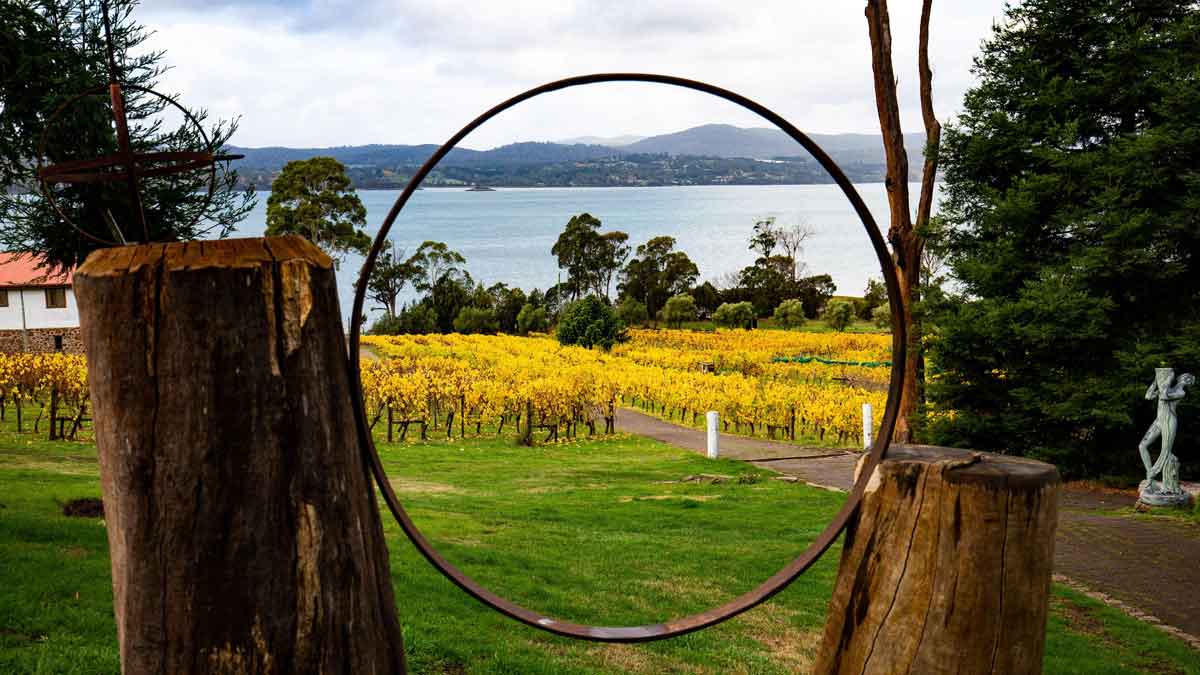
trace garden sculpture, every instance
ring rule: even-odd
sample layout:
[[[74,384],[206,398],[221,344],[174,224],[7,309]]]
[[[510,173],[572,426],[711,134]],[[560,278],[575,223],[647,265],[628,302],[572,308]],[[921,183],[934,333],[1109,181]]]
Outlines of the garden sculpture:
[[[1146,480],[1140,484],[1139,501],[1148,506],[1187,506],[1191,496],[1181,488],[1179,477],[1179,461],[1172,451],[1178,428],[1176,409],[1179,401],[1186,396],[1185,387],[1195,384],[1195,377],[1189,373],[1181,375],[1176,381],[1174,368],[1156,368],[1155,377],[1144,396],[1148,400],[1158,399],[1156,418],[1139,444],[1139,452],[1146,470]],[[1160,452],[1156,460],[1151,462],[1149,447],[1155,440],[1161,438]]]

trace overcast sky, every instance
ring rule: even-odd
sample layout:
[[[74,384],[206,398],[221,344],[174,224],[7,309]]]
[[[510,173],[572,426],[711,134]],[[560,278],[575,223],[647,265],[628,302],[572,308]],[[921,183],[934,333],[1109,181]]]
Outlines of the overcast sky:
[[[137,9],[137,19],[156,32],[150,47],[166,50],[170,70],[158,89],[182,94],[185,105],[208,108],[217,118],[242,117],[234,145],[310,147],[380,143],[440,143],[483,110],[520,91],[564,76],[605,71],[644,71],[695,78],[739,92],[775,110],[806,132],[878,132],[863,0],[689,1],[561,0],[529,1],[291,0],[149,0]],[[654,135],[708,123],[765,126],[765,122],[722,101],[697,93],[648,84],[603,84],[550,94],[511,110],[471,135],[462,145],[482,149],[516,141],[555,140],[586,135]],[[931,38],[935,107],[941,120],[951,119],[972,82],[971,61],[1003,9],[1003,0],[939,0],[934,3]],[[894,59],[905,131],[921,131],[916,71],[917,0],[891,1]]]

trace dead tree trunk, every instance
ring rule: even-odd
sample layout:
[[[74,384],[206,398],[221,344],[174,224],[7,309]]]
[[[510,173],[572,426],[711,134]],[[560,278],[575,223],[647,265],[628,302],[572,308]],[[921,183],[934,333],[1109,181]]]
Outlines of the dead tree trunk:
[[[88,368],[112,565],[115,610],[123,673],[404,672],[404,658],[379,513],[356,437],[334,274],[329,258],[302,238],[285,237],[117,247],[94,252],[75,275]]]
[[[838,576],[817,660],[816,673],[1041,673],[1060,483],[1056,467],[1033,460],[927,446],[894,446],[870,479],[858,513],[847,529]]]
[[[934,114],[931,91],[932,73],[928,59],[929,25],[932,0],[923,0],[918,42],[919,90],[926,140],[921,189],[915,223],[910,212],[909,185],[909,169],[897,99],[897,82],[893,71],[891,27],[886,0],[868,0],[865,12],[868,24],[877,110],[883,138],[887,168],[885,182],[889,204],[890,222],[887,237],[893,249],[893,262],[899,281],[903,313],[892,318],[908,327],[908,340],[905,367],[905,386],[902,392],[899,416],[894,436],[897,440],[906,442],[912,439],[910,418],[914,416],[923,398],[924,378],[921,315],[914,311],[920,298],[922,263],[932,205],[940,139],[940,125]]]

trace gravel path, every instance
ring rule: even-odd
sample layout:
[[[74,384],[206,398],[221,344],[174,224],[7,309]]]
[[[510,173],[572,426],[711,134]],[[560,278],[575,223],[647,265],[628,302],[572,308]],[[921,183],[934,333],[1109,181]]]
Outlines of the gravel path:
[[[1135,517],[1128,513],[1136,498],[1131,494],[1073,489],[1063,490],[1056,540],[1055,571],[1076,583],[1110,597],[1140,612],[1143,618],[1170,626],[1192,636],[1200,636],[1200,524],[1157,518]],[[799,446],[721,433],[720,444],[722,456],[749,461],[758,466],[795,476],[816,485],[847,490],[851,487],[854,467],[860,453]],[[706,451],[705,432],[673,424],[634,410],[619,409],[616,421],[618,429],[698,452]]]

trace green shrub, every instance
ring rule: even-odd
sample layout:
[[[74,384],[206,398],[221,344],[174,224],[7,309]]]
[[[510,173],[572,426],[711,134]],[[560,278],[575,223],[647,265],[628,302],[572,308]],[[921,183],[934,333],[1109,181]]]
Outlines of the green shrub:
[[[564,309],[557,328],[557,338],[561,345],[577,345],[590,348],[596,345],[607,351],[615,344],[629,339],[625,327],[611,307],[595,296],[590,296],[569,305]]]
[[[494,310],[471,307],[465,307],[458,313],[453,322],[454,331],[461,334],[496,334],[499,330],[499,325]]]
[[[782,302],[774,311],[773,317],[777,325],[786,329],[802,326],[806,320],[802,301],[799,299],[790,299]]]
[[[649,316],[645,305],[632,297],[627,297],[618,304],[616,311],[619,319],[627,326],[642,325],[648,321]]]
[[[822,314],[822,318],[830,328],[836,331],[844,331],[850,324],[854,317],[854,308],[851,303],[843,300],[833,300],[827,304]]]
[[[889,304],[883,304],[874,308],[871,314],[871,317],[876,327],[882,329],[890,329],[892,325],[891,320],[891,312]]]
[[[532,332],[545,332],[549,329],[549,324],[547,312],[544,307],[536,306],[530,303],[523,305],[516,318],[516,325],[517,333],[521,335],[527,335]]]
[[[686,321],[690,321],[696,319],[696,306],[694,298],[689,294],[679,294],[668,299],[664,307],[663,314],[664,319],[669,327],[678,328]]]
[[[436,316],[425,304],[416,304],[403,309],[395,316],[387,315],[381,316],[371,327],[368,333],[378,335],[422,334],[437,333]]]
[[[722,303],[713,314],[713,321],[719,326],[734,328],[753,328],[756,319],[756,315],[753,306],[748,300],[736,303]]]

